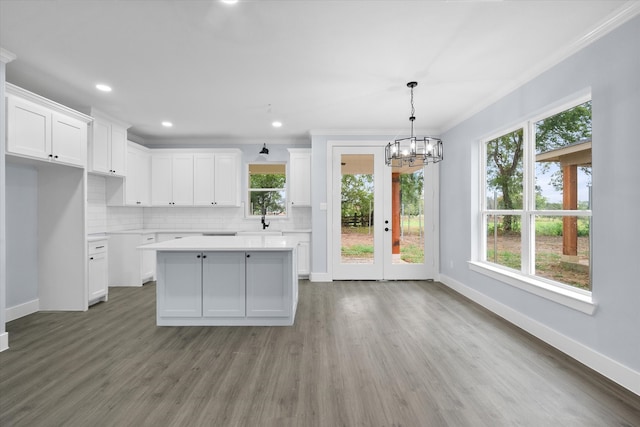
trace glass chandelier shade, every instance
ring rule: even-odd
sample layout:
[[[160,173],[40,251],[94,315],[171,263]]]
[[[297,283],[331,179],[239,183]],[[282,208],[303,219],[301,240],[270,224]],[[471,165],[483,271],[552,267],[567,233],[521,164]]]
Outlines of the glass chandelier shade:
[[[423,166],[432,163],[436,163],[443,160],[443,144],[441,138],[429,137],[415,137],[414,132],[415,110],[413,100],[413,88],[417,86],[417,82],[410,82],[406,84],[411,90],[411,115],[409,118],[411,125],[411,130],[410,137],[397,139],[387,144],[385,151],[385,164],[392,167],[400,167],[407,166],[412,167]]]

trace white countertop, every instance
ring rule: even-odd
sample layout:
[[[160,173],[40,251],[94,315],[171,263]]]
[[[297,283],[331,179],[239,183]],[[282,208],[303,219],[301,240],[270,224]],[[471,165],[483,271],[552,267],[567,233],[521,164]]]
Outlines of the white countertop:
[[[247,250],[256,251],[291,251],[297,247],[297,240],[281,236],[193,236],[162,242],[139,246],[137,249],[163,251],[243,251]]]
[[[260,229],[253,230],[225,229],[131,229],[127,230],[108,231],[107,234],[138,234],[161,233],[191,233],[198,234],[209,233],[213,234],[218,233],[225,234],[225,233],[248,232],[260,232]],[[311,233],[312,229],[290,229],[272,230],[268,229],[265,231],[273,231],[285,233]]]

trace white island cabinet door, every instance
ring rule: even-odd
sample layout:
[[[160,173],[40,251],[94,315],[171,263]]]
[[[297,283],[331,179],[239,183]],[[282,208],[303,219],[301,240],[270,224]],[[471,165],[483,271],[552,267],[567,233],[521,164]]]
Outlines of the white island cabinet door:
[[[159,282],[157,300],[158,317],[202,317],[202,254],[193,252],[158,252],[157,278]]]
[[[245,252],[205,252],[203,260],[203,278],[202,282],[203,304],[203,317],[245,317]]]
[[[291,277],[292,265],[292,252],[246,252],[246,293],[247,317],[287,317],[291,315],[292,301],[291,291],[292,287]]]

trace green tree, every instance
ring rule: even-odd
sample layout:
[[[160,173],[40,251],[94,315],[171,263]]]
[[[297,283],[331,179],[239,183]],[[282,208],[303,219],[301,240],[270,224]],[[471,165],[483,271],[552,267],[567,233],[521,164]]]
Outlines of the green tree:
[[[422,168],[412,173],[400,174],[401,202],[404,207],[405,214],[414,215],[420,214],[423,210],[423,200],[424,172]]]
[[[358,174],[352,175],[346,174],[342,176],[341,206],[342,210],[342,217],[359,216],[369,216],[373,205],[373,175],[369,174]]]
[[[497,138],[487,143],[487,161],[486,166],[488,199],[492,199],[492,193],[498,196],[494,208],[499,209],[522,209],[523,178],[523,130],[519,129],[515,131]],[[540,153],[572,144],[581,140],[591,138],[591,101],[585,103],[540,121],[536,123],[536,133],[535,138],[536,152]],[[514,230],[514,215],[504,215],[502,228],[506,233]],[[536,207],[543,207],[547,201],[540,194],[540,188],[536,188]],[[558,189],[562,189],[561,175],[557,173],[554,177],[554,186]],[[540,168],[549,168],[549,165],[541,165]],[[583,169],[588,173],[589,169]]]
[[[523,147],[523,130],[519,129],[515,131],[497,138],[491,141],[487,145],[487,189],[496,192],[500,191],[501,198],[497,201],[495,208],[511,210],[522,207],[522,187],[523,167],[522,163]],[[505,215],[503,218],[503,225],[502,229],[506,233],[513,231],[513,215]]]
[[[544,119],[536,123],[536,152],[541,153],[566,146],[583,140],[590,139],[592,135],[591,116],[592,118],[592,109],[591,100],[585,103],[550,117]],[[552,176],[551,183],[556,190],[561,191],[563,186],[562,183],[562,172],[558,169]],[[550,167],[550,163],[543,163],[539,165],[542,171],[547,171]],[[584,167],[580,169],[589,176],[591,172],[591,168]]]
[[[250,187],[253,191],[250,192],[250,200],[253,215],[279,215],[284,213],[286,208],[284,201],[284,191],[286,180],[286,175],[282,174],[250,174]]]

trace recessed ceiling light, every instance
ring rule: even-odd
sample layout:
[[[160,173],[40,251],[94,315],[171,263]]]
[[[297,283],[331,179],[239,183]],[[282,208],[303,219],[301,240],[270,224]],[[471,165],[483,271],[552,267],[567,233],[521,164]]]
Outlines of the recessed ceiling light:
[[[221,0],[222,3],[228,4],[232,5],[230,4],[235,4],[239,1],[237,0]]]
[[[171,127],[173,126],[172,122],[167,121],[163,121],[162,124],[162,126],[167,127]]]
[[[111,92],[112,90],[113,89],[109,86],[104,84],[96,84],[96,88],[101,91],[106,92]]]
[[[273,123],[272,121],[272,126],[276,128],[282,127],[282,122],[278,121],[274,121]]]

